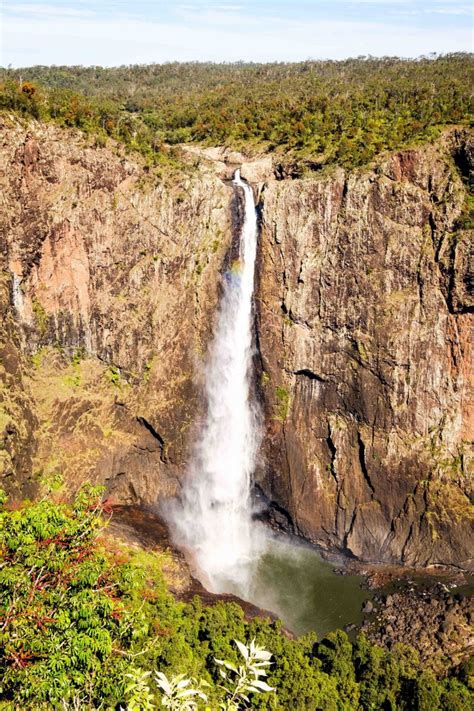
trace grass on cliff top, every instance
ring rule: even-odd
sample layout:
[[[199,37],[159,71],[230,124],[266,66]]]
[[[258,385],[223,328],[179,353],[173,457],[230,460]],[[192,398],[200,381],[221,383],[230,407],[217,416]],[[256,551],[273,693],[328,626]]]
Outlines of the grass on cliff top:
[[[172,677],[180,673],[206,681],[207,703],[197,707],[217,710],[225,700],[216,658],[239,664],[235,638],[248,644],[252,639],[272,653],[268,681],[276,693],[251,694],[251,708],[295,711],[387,709],[462,711],[472,708],[473,696],[467,667],[440,680],[421,668],[415,651],[397,644],[390,653],[369,643],[363,635],[352,645],[343,631],[335,631],[318,643],[312,634],[293,640],[282,634],[280,624],[259,618],[247,623],[239,605],[221,603],[205,608],[197,597],[190,605],[176,601],[168,590],[162,572],[163,560],[161,555],[102,542],[101,534],[111,511],[101,500],[101,489],[84,486],[72,504],[50,498],[11,507],[0,490],[0,709],[20,709],[158,709],[163,695],[148,674],[158,670]],[[148,679],[149,691],[140,691],[140,684],[130,683],[130,679]]]
[[[197,63],[118,67],[32,67],[19,70],[0,69],[0,108],[94,133],[99,143],[111,137],[142,153],[152,162],[165,164],[176,159],[172,146],[191,142],[245,149],[252,154],[259,151],[276,152],[284,160],[305,164],[315,170],[334,163],[348,167],[364,165],[384,149],[397,149],[415,141],[428,141],[436,137],[443,126],[471,123],[474,114],[471,90],[474,55],[459,53],[431,59],[363,58],[340,61],[311,61],[295,64],[215,64]]]

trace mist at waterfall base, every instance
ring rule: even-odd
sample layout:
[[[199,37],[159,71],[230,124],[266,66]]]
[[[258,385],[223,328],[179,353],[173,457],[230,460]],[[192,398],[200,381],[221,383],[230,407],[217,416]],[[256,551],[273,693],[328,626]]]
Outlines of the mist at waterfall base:
[[[316,552],[308,547],[295,545],[272,533],[252,517],[251,482],[261,441],[261,416],[252,395],[253,325],[253,298],[255,263],[257,251],[258,223],[252,188],[240,176],[240,171],[236,171],[233,184],[243,195],[244,213],[239,245],[239,257],[223,277],[223,290],[212,341],[206,361],[203,377],[206,408],[203,422],[198,427],[180,499],[168,504],[164,512],[170,526],[174,542],[185,551],[195,575],[210,592],[231,593],[280,616],[290,629],[298,633],[312,629],[321,634],[344,624],[357,621],[362,601],[365,597],[355,576],[337,576]]]

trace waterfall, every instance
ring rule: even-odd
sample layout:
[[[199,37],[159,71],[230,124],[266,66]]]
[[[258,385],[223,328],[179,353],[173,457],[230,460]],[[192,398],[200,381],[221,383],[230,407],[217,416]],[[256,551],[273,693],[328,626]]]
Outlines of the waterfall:
[[[244,193],[244,218],[240,238],[239,257],[224,276],[223,291],[216,325],[205,368],[205,393],[206,405],[205,418],[192,452],[190,470],[187,475],[179,509],[173,511],[173,520],[178,542],[190,551],[202,582],[213,592],[245,591],[249,587],[252,564],[255,560],[257,543],[251,515],[250,482],[260,441],[257,411],[251,397],[252,362],[253,350],[252,327],[254,277],[258,230],[256,212],[252,189],[240,176],[238,169],[232,183]]]

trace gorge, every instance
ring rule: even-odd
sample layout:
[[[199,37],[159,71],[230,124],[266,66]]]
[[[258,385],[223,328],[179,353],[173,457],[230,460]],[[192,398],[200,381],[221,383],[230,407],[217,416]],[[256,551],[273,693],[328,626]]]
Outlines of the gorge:
[[[127,63],[127,39],[141,15],[151,37],[151,10],[122,3],[120,7],[6,9],[7,25],[18,10],[32,27],[39,17],[49,33],[61,17],[79,31],[86,65],[0,66],[0,707],[6,711],[97,711],[101,709],[201,711],[470,711],[474,706],[474,148],[472,86],[474,55],[461,51],[408,58],[379,56],[346,57],[345,38],[358,35],[362,7],[320,8],[318,3],[286,3],[286,10],[249,5],[241,36],[252,37],[252,58],[268,41],[270,24],[277,21],[283,40],[272,45],[276,61],[195,61],[185,31],[178,42],[191,61],[92,67],[90,40],[83,23],[104,33]],[[316,40],[297,13],[314,13],[344,16],[341,36],[327,35],[343,59],[280,61],[293,28]],[[243,7],[197,3],[193,26],[200,53],[219,52],[245,14]],[[372,2],[365,9],[378,44],[395,16],[429,36],[429,24],[441,12],[445,33],[453,24],[445,10],[413,11]],[[147,48],[155,53],[172,40],[171,24],[159,24]],[[44,56],[42,30],[29,44],[25,57]],[[207,43],[204,28],[218,17],[223,29]],[[173,12],[170,3],[157,3],[160,19]],[[175,9],[180,18],[191,11],[191,4]]]
[[[1,120],[1,275],[0,374],[1,484],[14,502],[55,492],[70,499],[84,481],[104,485],[106,501],[118,509],[165,511],[175,543],[186,553],[189,567],[209,591],[234,594],[278,615],[292,632],[325,634],[349,623],[372,624],[361,611],[377,609],[370,638],[386,646],[410,638],[425,664],[442,665],[443,654],[460,664],[469,652],[470,609],[462,591],[472,569],[472,228],[468,216],[474,155],[471,131],[452,127],[430,144],[382,154],[368,166],[351,170],[336,167],[295,177],[272,156],[247,155],[223,148],[182,147],[179,166],[156,170],[111,141],[105,148],[82,133],[5,115]],[[188,566],[178,558],[179,574],[193,592]],[[118,515],[114,530],[131,531]]]
[[[361,560],[418,566],[443,565],[469,569],[472,552],[472,522],[470,505],[472,418],[472,259],[469,229],[462,226],[468,197],[464,180],[472,169],[472,138],[466,129],[450,129],[433,145],[382,155],[372,166],[350,172],[337,167],[319,176],[277,181],[271,160],[242,158],[242,174],[255,188],[261,222],[261,241],[256,260],[255,304],[257,325],[256,388],[262,411],[263,457],[254,474],[259,492],[277,525],[327,549],[347,553]],[[233,155],[188,153],[182,170],[162,180],[117,149],[95,147],[81,134],[44,125],[2,119],[2,371],[3,485],[14,494],[33,492],[42,478],[61,472],[70,491],[87,478],[103,483],[118,502],[148,504],[177,493],[183,484],[186,458],[200,405],[197,365],[207,349],[219,297],[219,273],[230,270],[234,189],[231,184]]]

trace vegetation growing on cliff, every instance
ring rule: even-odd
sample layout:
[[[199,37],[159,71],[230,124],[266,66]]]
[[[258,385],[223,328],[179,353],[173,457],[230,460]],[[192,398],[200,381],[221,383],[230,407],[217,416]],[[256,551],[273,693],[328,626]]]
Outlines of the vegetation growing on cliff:
[[[470,123],[473,115],[471,87],[474,55],[458,53],[432,59],[406,60],[394,58],[362,58],[339,61],[309,61],[296,64],[222,64],[200,63],[130,66],[108,69],[97,67],[34,67],[18,70],[0,70],[0,109],[6,109],[95,132],[99,143],[110,136],[156,160],[165,153],[167,144],[198,142],[281,152],[291,159],[301,160],[313,168],[335,163],[350,166],[365,164],[380,150],[398,148],[415,140],[430,140],[446,124]]]
[[[254,638],[257,645],[273,652],[266,681],[277,692],[257,694],[250,691],[252,709],[293,709],[297,711],[373,709],[419,709],[463,711],[472,708],[473,694],[465,683],[454,676],[438,682],[431,674],[421,670],[414,650],[398,645],[390,653],[370,644],[362,635],[353,645],[341,630],[330,634],[318,643],[312,634],[293,640],[282,634],[279,623],[258,619],[245,623],[242,610],[236,604],[220,604],[205,608],[197,597],[191,604],[178,603],[168,591],[161,571],[161,556],[100,541],[108,509],[100,501],[100,491],[86,486],[81,490],[72,506],[46,499],[9,508],[2,491],[0,513],[0,708],[104,708],[153,709],[165,700],[167,681],[176,683],[176,675],[199,679],[207,700],[200,708],[217,709],[228,695],[224,688],[232,685],[232,679],[223,682],[219,670],[231,671],[243,663],[234,640],[243,640],[248,647]],[[215,660],[228,660],[228,667]],[[200,704],[200,695],[191,697]]]
[[[290,406],[290,396],[288,391],[285,387],[281,386],[277,386],[275,389],[276,400],[277,402],[276,414],[275,418],[283,423],[287,418]]]

